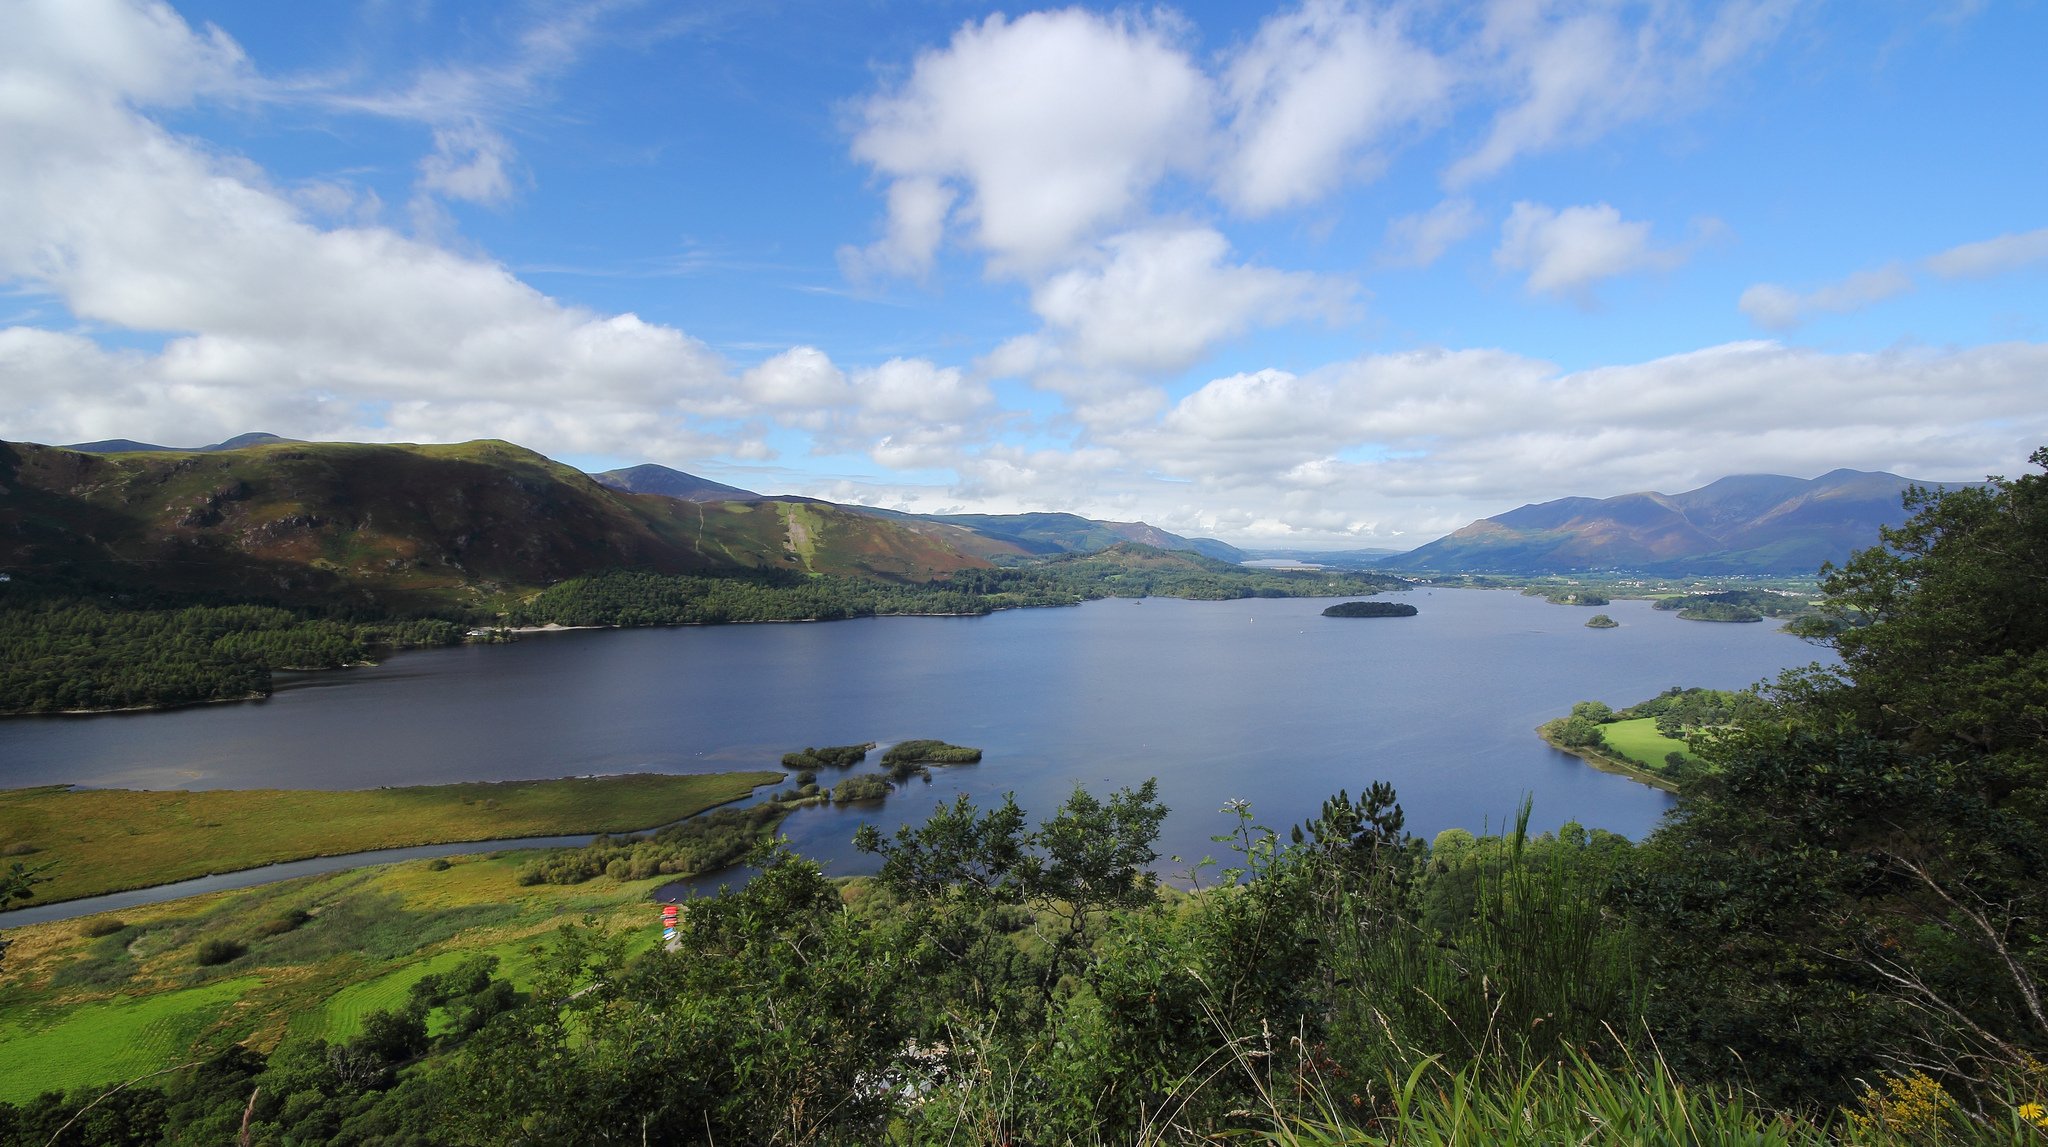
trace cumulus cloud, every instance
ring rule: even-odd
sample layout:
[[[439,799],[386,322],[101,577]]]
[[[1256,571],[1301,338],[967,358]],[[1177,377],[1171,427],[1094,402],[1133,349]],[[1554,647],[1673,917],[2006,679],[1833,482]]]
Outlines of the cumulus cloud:
[[[1911,276],[1902,265],[1895,263],[1853,274],[1842,280],[1802,294],[1776,284],[1757,284],[1745,289],[1738,301],[1738,308],[1753,321],[1771,330],[1787,330],[1797,327],[1819,313],[1847,314],[1911,291],[1914,285]]]
[[[1228,263],[1229,245],[1224,236],[1208,227],[1130,232],[1109,238],[1089,264],[1052,276],[1033,290],[1032,307],[1061,339],[1065,356],[1083,367],[1145,372],[1176,370],[1191,365],[1215,344],[1255,325],[1270,325],[1306,317],[1333,317],[1342,312],[1350,292],[1346,285],[1325,276]]]
[[[1685,259],[1683,251],[1652,247],[1650,223],[1625,221],[1616,209],[1605,203],[1559,209],[1525,201],[1516,203],[1502,228],[1502,241],[1495,253],[1495,263],[1505,270],[1526,271],[1525,288],[1533,293],[1586,298],[1589,288],[1599,280],[1640,271],[1670,269]]]
[[[1483,218],[1470,199],[1452,198],[1443,201],[1427,212],[1399,217],[1388,223],[1381,262],[1390,266],[1425,268],[1435,263],[1448,249],[1475,232],[1485,224]]]
[[[1977,278],[1988,277],[2048,262],[2048,227],[2030,232],[2005,234],[1990,239],[1958,245],[1928,258],[1925,265],[1929,271],[1944,278]]]
[[[889,274],[922,280],[928,276],[944,236],[945,222],[957,198],[957,191],[936,179],[920,178],[899,179],[888,190],[887,235],[866,247],[843,246],[838,253],[842,273],[856,282]]]
[[[0,51],[11,97],[0,96],[0,280],[99,328],[143,333],[134,350],[110,350],[82,335],[19,327],[0,332],[0,435],[63,440],[121,436],[207,442],[257,425],[294,435],[389,440],[503,435],[553,452],[714,451],[720,441],[700,416],[726,412],[734,382],[717,354],[674,327],[562,304],[518,280],[506,268],[374,225],[327,226],[251,164],[163,130],[146,112],[256,85],[241,51],[217,31],[195,32],[162,5],[69,3],[21,6]],[[490,180],[449,169],[450,183],[488,194]],[[312,199],[338,206],[337,196],[323,191]]]
[[[842,406],[851,401],[853,393],[844,374],[823,351],[807,346],[799,346],[774,356],[745,372],[741,379],[750,396],[762,403],[781,407],[821,408]]]
[[[1218,181],[1225,199],[1254,216],[1320,198],[1352,175],[1371,175],[1382,162],[1371,150],[1390,135],[1439,109],[1450,87],[1450,69],[1434,53],[1410,39],[1396,14],[1343,0],[1308,0],[1299,7],[1267,18],[1250,44],[1230,61],[1222,76],[1222,92],[1231,110],[1228,146]]]
[[[1900,350],[1874,354],[1833,354],[1747,341],[1637,363],[1576,372],[1498,349],[1436,350],[1366,356],[1301,374],[1270,370],[1219,377],[1173,404],[1156,422],[1102,438],[1121,459],[1120,473],[1162,473],[1177,483],[1163,488],[1130,482],[1146,519],[1173,529],[1337,543],[1412,544],[1525,502],[1564,496],[1686,490],[1732,473],[1770,472],[1812,476],[1843,465],[1935,480],[1964,480],[2020,461],[2048,432],[2048,411],[2014,421],[2048,366],[2048,347],[2017,342],[1962,350]]]
[[[1140,212],[1149,189],[1165,172],[1199,165],[1211,116],[1209,82],[1177,43],[1178,31],[1167,18],[1068,9],[1009,18],[999,14],[961,28],[946,47],[922,53],[901,85],[873,96],[860,107],[853,154],[893,184],[911,180],[915,191],[890,194],[889,234],[869,256],[891,266],[928,267],[951,204],[938,189],[957,188],[965,195],[960,210],[972,241],[1005,268],[1027,270],[1052,264],[1103,228]]]

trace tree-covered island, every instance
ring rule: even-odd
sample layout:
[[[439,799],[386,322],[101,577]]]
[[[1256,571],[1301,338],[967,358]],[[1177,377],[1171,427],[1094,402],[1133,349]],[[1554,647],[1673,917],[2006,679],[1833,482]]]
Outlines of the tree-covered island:
[[[1322,610],[1322,616],[1340,618],[1372,618],[1417,616],[1417,607],[1409,603],[1374,601],[1349,601],[1330,606]]]

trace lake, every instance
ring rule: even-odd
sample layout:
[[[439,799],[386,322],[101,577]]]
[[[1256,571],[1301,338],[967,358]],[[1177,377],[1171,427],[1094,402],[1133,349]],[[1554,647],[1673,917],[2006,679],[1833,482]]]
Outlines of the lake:
[[[985,749],[983,764],[934,770],[933,783],[912,782],[882,807],[800,810],[785,827],[800,849],[847,873],[859,867],[845,843],[863,818],[890,828],[964,792],[985,803],[1010,790],[1036,819],[1081,784],[1100,794],[1156,776],[1172,815],[1161,839],[1161,874],[1172,876],[1219,847],[1208,838],[1231,827],[1223,802],[1246,798],[1262,822],[1280,829],[1314,815],[1326,795],[1382,778],[1396,784],[1412,831],[1499,828],[1530,793],[1539,829],[1570,820],[1640,837],[1670,804],[1664,793],[1596,770],[1541,743],[1532,728],[1586,698],[1625,706],[1675,684],[1736,688],[1830,654],[1763,624],[1690,623],[1631,600],[1603,607],[1622,627],[1586,630],[1587,611],[1499,590],[1419,590],[1400,596],[1422,611],[1410,619],[1322,619],[1327,599],[1105,600],[1071,608],[1011,610],[980,618],[886,618],[827,623],[568,632],[532,636],[513,644],[409,652],[357,671],[283,675],[272,699],[163,712],[0,721],[0,787],[56,783],[135,788],[347,788],[645,771],[698,772],[773,767],[784,751],[815,745],[936,737]]]

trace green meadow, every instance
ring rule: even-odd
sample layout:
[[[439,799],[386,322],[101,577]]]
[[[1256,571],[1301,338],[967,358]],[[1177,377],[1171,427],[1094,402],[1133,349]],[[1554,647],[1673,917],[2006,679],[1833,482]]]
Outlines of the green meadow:
[[[1655,718],[1635,718],[1615,721],[1601,725],[1601,732],[1607,746],[1616,753],[1648,767],[1663,768],[1669,754],[1676,752],[1690,760],[1694,758],[1684,740],[1665,736],[1658,732]]]

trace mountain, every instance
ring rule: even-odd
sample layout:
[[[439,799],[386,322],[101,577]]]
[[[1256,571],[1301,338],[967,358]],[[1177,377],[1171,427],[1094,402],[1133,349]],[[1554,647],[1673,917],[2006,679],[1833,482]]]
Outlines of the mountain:
[[[633,493],[654,494],[696,502],[761,501],[763,496],[757,493],[717,482],[657,464],[645,464],[632,467],[608,471],[594,475],[595,480],[605,486]]]
[[[249,432],[211,445],[192,448],[169,447],[124,439],[113,439],[67,445],[62,448],[81,452],[101,454],[143,452],[215,452],[240,449],[248,446],[296,441],[265,432]]]
[[[1134,542],[1162,550],[1188,551],[1226,562],[1239,562],[1244,556],[1241,550],[1214,539],[1189,539],[1141,522],[1098,521],[1067,513],[971,514],[917,515],[875,508],[863,508],[865,512],[902,520],[917,520],[966,528],[988,539],[1013,545],[1023,552],[1032,554],[1087,553],[1100,551],[1122,542]]]
[[[1066,513],[1045,512],[1012,514],[916,514],[879,508],[847,505],[840,509],[906,524],[915,522],[954,527],[981,540],[977,541],[955,534],[939,535],[947,542],[988,558],[1100,551],[1120,542],[1135,542],[1161,549],[1190,551],[1227,562],[1239,562],[1245,555],[1234,547],[1213,539],[1188,539],[1142,522],[1097,521]],[[808,498],[765,495],[716,482],[672,468],[651,463],[595,474],[595,481],[615,489],[705,503],[781,501],[830,506],[839,505]]]
[[[1606,498],[1569,497],[1523,507],[1473,523],[1441,539],[1381,564],[1396,569],[1534,574],[1612,570],[1668,575],[1697,574],[1811,575],[1826,561],[1841,562],[1854,550],[1878,543],[1880,527],[1907,519],[1900,498],[1909,485],[1936,486],[1888,474],[1839,469],[1810,480],[1776,475],[1738,475],[1681,494],[1635,493]]]
[[[486,440],[446,446],[271,442],[239,449],[98,454],[40,445],[0,443],[0,569],[138,589],[195,591],[291,601],[366,600],[382,605],[493,601],[577,575],[621,566],[676,573],[779,569],[918,582],[991,563],[988,557],[950,543],[965,529],[888,522],[825,503],[698,503],[607,488],[586,474],[510,443]]]

